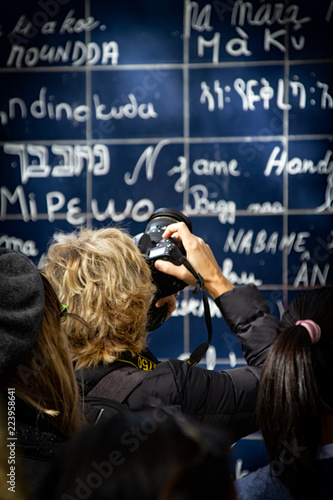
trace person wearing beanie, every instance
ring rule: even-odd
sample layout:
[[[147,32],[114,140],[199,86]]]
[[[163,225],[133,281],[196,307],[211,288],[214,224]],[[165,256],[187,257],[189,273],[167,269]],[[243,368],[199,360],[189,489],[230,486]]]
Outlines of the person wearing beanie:
[[[83,421],[78,404],[78,389],[69,353],[67,340],[61,329],[61,319],[63,309],[53,289],[48,281],[27,257],[13,250],[0,248],[0,369],[1,401],[3,413],[8,412],[8,437],[13,449],[8,449],[12,462],[8,465],[8,473],[14,470],[9,466],[19,466],[23,476],[27,482],[26,491],[31,493],[32,498],[41,481],[70,435],[81,429]]]
[[[8,379],[17,367],[27,356],[32,350],[35,344],[43,322],[45,298],[42,277],[28,258],[11,250],[0,248],[0,377],[1,381]]]

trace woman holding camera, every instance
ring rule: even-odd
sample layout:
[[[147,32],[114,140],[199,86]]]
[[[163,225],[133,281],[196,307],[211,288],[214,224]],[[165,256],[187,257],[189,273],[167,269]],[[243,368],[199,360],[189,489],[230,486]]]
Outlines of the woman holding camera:
[[[177,359],[159,362],[146,346],[148,314],[156,291],[151,278],[151,271],[142,254],[133,240],[125,231],[114,228],[95,230],[81,229],[77,235],[62,236],[62,240],[51,245],[45,260],[44,272],[56,290],[61,301],[69,306],[69,311],[83,318],[89,327],[69,318],[64,325],[70,342],[72,357],[78,380],[84,396],[98,396],[122,401],[132,411],[143,410],[154,404],[178,410],[200,422],[212,424],[226,428],[231,443],[257,430],[255,419],[255,407],[257,388],[263,362],[275,337],[278,320],[270,315],[269,309],[262,295],[253,284],[235,288],[222,273],[209,246],[201,239],[192,234],[184,222],[168,225],[163,237],[175,237],[181,240],[186,251],[187,259],[204,281],[204,288],[215,301],[231,330],[235,332],[243,350],[247,365],[224,371],[210,371]],[[190,285],[195,285],[195,278],[183,265],[177,266],[167,261],[157,260],[154,265],[159,271],[176,277]],[[170,298],[160,300],[170,302],[169,314],[172,310],[173,302]]]

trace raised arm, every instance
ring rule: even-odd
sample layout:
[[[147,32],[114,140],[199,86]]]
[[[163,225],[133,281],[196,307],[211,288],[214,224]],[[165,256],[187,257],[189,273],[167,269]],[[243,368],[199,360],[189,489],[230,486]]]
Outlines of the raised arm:
[[[223,274],[208,244],[199,237],[192,234],[183,222],[168,225],[163,235],[164,238],[173,237],[179,238],[182,242],[186,251],[186,258],[194,268],[204,279],[204,288],[214,299],[231,331],[237,334],[245,359],[249,365],[259,366],[263,363],[271,344],[275,338],[278,324],[278,319],[271,314],[264,296],[254,285],[244,285],[236,288]],[[195,285],[195,278],[183,265],[177,266],[168,261],[158,260],[154,265],[162,272],[173,275],[191,285]]]
[[[233,285],[223,274],[209,246],[199,237],[192,234],[184,222],[168,225],[163,235],[164,238],[174,237],[181,240],[186,250],[186,258],[197,272],[201,275],[204,280],[204,289],[215,299],[224,293],[233,289]],[[177,266],[168,261],[158,260],[155,263],[156,268],[163,272],[174,276],[184,281],[190,285],[195,285],[195,277],[188,271],[184,265]]]

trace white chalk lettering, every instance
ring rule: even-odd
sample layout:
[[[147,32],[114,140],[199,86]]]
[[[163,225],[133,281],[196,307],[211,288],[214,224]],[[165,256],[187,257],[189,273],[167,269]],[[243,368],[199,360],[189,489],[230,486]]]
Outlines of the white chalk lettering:
[[[276,91],[266,78],[261,78],[260,81],[255,79],[244,80],[243,78],[236,78],[233,83],[233,87],[236,93],[241,99],[242,109],[245,111],[255,111],[261,105],[264,110],[268,110],[272,107],[283,110],[295,108],[304,109],[307,105],[307,96],[306,89],[303,83],[294,80],[290,81],[286,84],[281,77],[277,82]],[[231,89],[229,85],[224,85],[220,80],[214,80],[213,86],[209,85],[205,80],[201,82],[200,104],[206,105],[209,112],[213,112],[217,109],[223,111],[228,103],[235,97],[230,94]],[[322,89],[321,101],[321,109],[333,108],[333,98],[328,91],[328,85],[317,81],[317,87]],[[292,104],[286,101],[289,99],[289,91],[293,99]]]
[[[153,104],[151,102],[138,105],[137,100],[134,94],[131,93],[127,96],[130,102],[124,105],[118,106],[112,106],[108,112],[105,112],[106,106],[107,105],[101,104],[99,96],[96,94],[93,95],[93,99],[96,112],[96,118],[102,120],[120,119],[125,118],[133,119],[137,117],[137,116],[145,120],[151,118],[157,118],[157,113],[155,112]]]
[[[21,45],[14,44],[11,49],[8,59],[6,63],[7,67],[34,67],[40,62],[47,62],[51,65],[59,62],[70,63],[74,66],[80,66],[86,64],[93,66],[99,64],[117,66],[119,57],[119,48],[117,42],[113,41],[109,41],[103,42],[101,47],[95,42],[90,42],[86,44],[77,39],[75,42],[69,41],[63,46],[54,46],[44,45],[40,48],[36,47],[31,47],[27,49]]]
[[[233,269],[233,261],[230,259],[225,259],[223,262],[222,271],[225,277],[231,281],[232,283],[237,285],[252,284],[259,286],[263,284],[262,280],[256,279],[253,271],[248,274],[245,270],[239,276]]]
[[[265,25],[269,26],[275,23],[282,25],[289,24],[292,26],[295,31],[299,30],[303,24],[312,21],[310,17],[299,18],[299,13],[300,7],[296,5],[290,5],[286,7],[283,3],[264,3],[258,7],[253,4],[253,2],[245,2],[242,0],[237,0],[234,5],[231,18],[231,24],[242,26],[246,23],[253,26],[260,26]]]
[[[215,175],[222,176],[220,175],[229,176],[238,176],[242,173],[237,170],[238,164],[237,160],[233,159],[229,162],[223,161],[217,161],[209,160],[203,158],[195,160],[192,167],[195,174],[199,176],[211,176]]]
[[[333,107],[333,97],[329,94],[328,89],[329,91],[329,86],[325,83],[317,81],[317,87],[321,89],[322,89],[321,104],[321,108],[324,109],[332,109]]]
[[[316,164],[313,160],[295,157],[287,161],[287,152],[278,146],[275,146],[269,158],[264,171],[264,175],[267,176],[271,175],[274,169],[276,176],[281,175],[285,169],[290,175],[295,175],[307,173],[312,174],[322,174],[327,175],[333,173],[333,159],[331,150],[327,150],[323,159],[319,160]]]
[[[76,10],[72,9],[68,13],[60,28],[60,34],[68,33],[72,34],[75,33],[88,32],[93,30],[100,25],[100,21],[95,21],[94,17],[90,16],[85,19],[83,18],[77,19],[73,16]]]
[[[250,255],[251,251],[255,254],[262,253],[262,252],[274,254],[279,251],[287,250],[288,254],[293,250],[294,252],[301,253],[305,251],[306,239],[310,237],[310,232],[301,232],[297,233],[293,232],[289,235],[285,235],[280,238],[278,232],[274,232],[270,235],[268,235],[266,230],[262,229],[256,235],[253,230],[249,230],[246,232],[242,227],[235,235],[235,229],[231,228],[227,236],[224,246],[224,252],[230,251],[234,253]]]
[[[7,201],[12,205],[18,202],[19,204],[21,214],[24,221],[28,221],[30,219],[28,207],[24,191],[22,186],[20,185],[15,188],[13,195],[4,185],[0,189],[1,213],[1,220],[5,220],[7,213]]]
[[[195,317],[204,317],[204,308],[203,301],[195,298],[191,296],[188,300],[184,299],[180,301],[176,300],[176,309],[171,316],[176,317],[183,317],[191,314]],[[208,298],[209,305],[211,317],[214,318],[214,317],[221,318],[222,314],[215,303],[212,299]]]
[[[328,212],[333,212],[333,172],[331,172],[328,176],[327,181],[327,185],[325,193],[325,201],[321,206],[316,209],[317,212],[322,212],[326,210],[330,211]]]
[[[247,209],[249,212],[258,214],[273,213],[283,213],[285,210],[283,206],[280,202],[264,202],[263,204],[257,203],[253,203],[248,206]]]
[[[273,33],[272,34],[269,28],[265,28],[264,35],[264,49],[266,52],[270,51],[271,45],[278,48],[280,51],[284,53],[286,51],[286,47],[280,42],[276,39],[280,37],[284,39],[285,36],[287,32],[283,29],[277,31]]]
[[[187,21],[186,32],[187,36],[190,36],[190,29],[192,29],[200,32],[205,31],[210,31],[214,28],[210,25],[211,17],[211,10],[212,6],[209,4],[205,5],[199,13],[199,6],[197,2],[190,2],[187,7],[187,15],[186,17]]]
[[[74,106],[66,102],[54,103],[54,96],[48,94],[48,87],[41,87],[39,93],[38,97],[28,108],[23,99],[16,97],[9,99],[8,104],[8,111],[0,111],[1,124],[6,125],[8,121],[16,118],[25,119],[29,117],[39,120],[45,119],[60,121],[62,120],[75,121],[80,123],[87,122],[90,118],[93,111],[98,120],[108,121],[112,119],[131,119],[138,118],[145,120],[158,117],[152,102],[138,104],[137,100],[134,94],[128,94],[129,102],[123,105],[117,107],[113,105],[107,112],[105,104],[101,104],[100,97],[96,94],[93,95],[93,107],[83,104]]]
[[[292,90],[292,94],[295,98],[300,92],[299,108],[303,110],[306,106],[306,93],[305,88],[303,84],[299,82],[291,81],[289,84]]]
[[[218,63],[219,61],[220,38],[220,33],[216,32],[211,40],[206,40],[202,35],[198,36],[198,55],[199,57],[203,57],[205,52],[204,49],[213,47],[212,60],[213,63]]]
[[[226,52],[232,56],[237,57],[244,55],[245,56],[249,56],[253,54],[248,48],[248,35],[241,27],[235,27],[236,30],[240,38],[233,38],[227,42],[226,47],[225,45]]]
[[[33,257],[37,256],[39,252],[36,247],[36,243],[32,240],[27,240],[25,241],[19,238],[11,236],[4,234],[0,235],[0,247],[4,247],[10,249],[18,251],[29,257]]]
[[[215,201],[209,200],[209,193],[207,187],[203,185],[195,185],[190,188],[189,194],[193,199],[192,204],[188,203],[186,206],[186,212],[190,215],[194,215],[198,214],[205,215],[210,214],[217,215],[219,220],[222,224],[235,222],[236,205],[235,202],[222,200]]]
[[[213,96],[210,91],[210,87],[204,81],[202,82],[201,83],[201,88],[202,92],[200,98],[200,103],[203,104],[207,101],[209,111],[214,111],[215,107],[215,101]]]
[[[330,265],[326,263],[322,271],[317,263],[313,265],[312,270],[309,266],[308,262],[304,261],[301,265],[293,284],[294,287],[297,288],[300,286],[309,287],[313,287],[318,284],[321,286],[325,286],[327,281],[328,274],[330,269]]]
[[[237,78],[234,83],[234,88],[239,95],[242,99],[243,110],[247,111],[248,110],[255,110],[254,103],[260,101],[260,95],[253,92],[253,87],[258,85],[258,80],[250,80],[246,82],[241,78]]]
[[[177,158],[179,162],[179,165],[176,165],[170,169],[167,173],[168,176],[171,176],[175,174],[180,174],[180,175],[179,179],[175,182],[174,187],[175,191],[180,193],[185,191],[185,190],[190,173],[187,168],[187,161],[186,157],[182,156],[180,156]]]
[[[109,218],[114,222],[118,222],[122,221],[127,218],[131,216],[134,221],[142,222],[148,220],[150,216],[154,213],[154,207],[153,202],[147,199],[143,199],[134,204],[134,201],[130,199],[126,200],[125,209],[122,211],[116,210],[115,204],[115,200],[110,199],[104,212],[100,212],[98,205],[98,201],[94,198],[91,205],[93,214],[96,220],[100,221],[104,221]]]
[[[47,207],[48,219],[50,222],[54,222],[55,218],[55,214],[61,210],[65,206],[66,200],[64,194],[58,191],[54,191],[46,194],[46,203]],[[69,200],[67,204],[66,217],[67,222],[74,225],[82,224],[86,221],[84,216],[80,216],[81,212],[81,208],[77,205],[81,202],[80,198],[76,197],[70,200]]]
[[[65,177],[69,177],[80,176],[85,165],[88,172],[92,172],[96,176],[106,175],[110,169],[110,161],[109,150],[105,145],[97,144],[93,146],[85,145],[62,145],[55,144],[50,147],[51,151],[59,160],[59,165],[49,166],[49,152],[47,146],[13,143],[5,143],[3,147],[5,153],[11,155],[18,155],[20,170],[22,184],[26,184],[30,178]],[[35,157],[33,160],[29,157]]]
[[[159,142],[156,146],[148,146],[143,152],[137,162],[133,170],[132,176],[129,172],[126,172],[124,176],[124,180],[127,185],[133,185],[137,182],[141,169],[144,164],[146,165],[146,177],[148,181],[153,179],[154,173],[155,164],[158,156],[160,152],[163,147],[170,143],[170,140],[164,140]]]
[[[97,221],[104,221],[109,218],[116,223],[130,217],[137,222],[146,222],[154,212],[155,208],[153,202],[148,199],[144,198],[136,202],[130,199],[126,200],[124,210],[117,209],[115,200],[108,200],[104,213],[99,210],[97,199],[93,199],[91,203],[91,211]],[[47,215],[49,222],[53,222],[57,219],[61,219],[65,218],[67,222],[73,225],[80,225],[85,223],[86,219],[81,209],[81,199],[77,197],[67,200],[65,194],[59,191],[46,192],[45,199]],[[0,188],[0,192],[1,220],[6,220],[8,213],[8,203],[13,206],[17,204],[22,217],[25,222],[37,220],[37,204],[34,193],[29,193],[29,198],[34,200],[33,214],[28,210],[32,207],[27,201],[27,195],[25,194],[23,186],[19,185],[12,194],[5,186]]]

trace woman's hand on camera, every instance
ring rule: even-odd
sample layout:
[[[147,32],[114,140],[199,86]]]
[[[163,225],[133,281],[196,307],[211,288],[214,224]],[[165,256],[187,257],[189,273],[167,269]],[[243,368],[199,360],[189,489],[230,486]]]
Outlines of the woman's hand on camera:
[[[165,320],[167,320],[172,314],[176,309],[176,298],[179,294],[180,293],[175,293],[175,294],[159,299],[155,304],[156,307],[159,308],[163,306],[165,304],[167,304],[167,314]]]
[[[204,281],[204,288],[214,299],[233,288],[233,284],[224,276],[209,246],[200,238],[192,234],[184,222],[168,225],[163,235],[163,238],[175,237],[181,240],[186,251],[186,258],[197,272],[201,275]],[[186,282],[187,284],[195,286],[195,277],[186,269],[184,265],[177,266],[168,261],[158,259],[155,263],[155,267],[166,274],[171,275]]]

